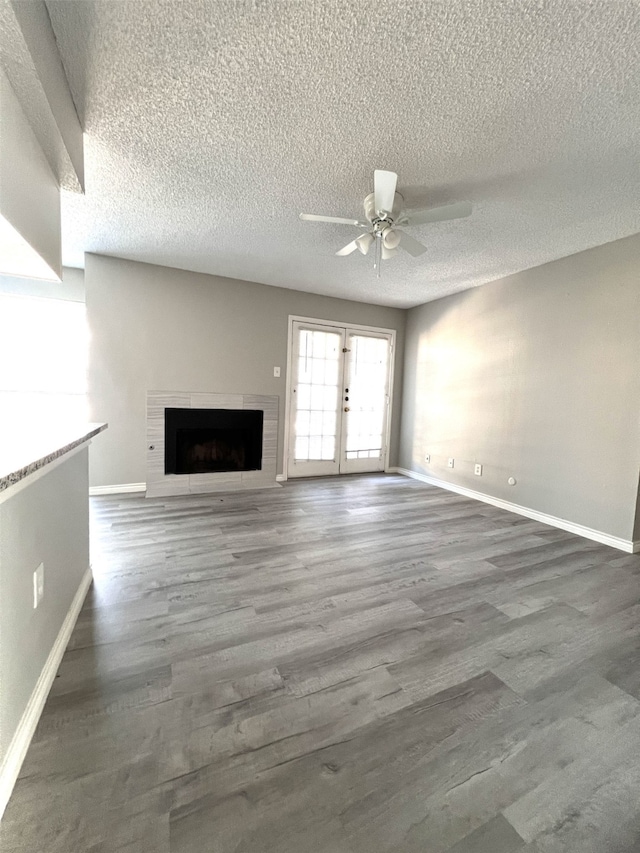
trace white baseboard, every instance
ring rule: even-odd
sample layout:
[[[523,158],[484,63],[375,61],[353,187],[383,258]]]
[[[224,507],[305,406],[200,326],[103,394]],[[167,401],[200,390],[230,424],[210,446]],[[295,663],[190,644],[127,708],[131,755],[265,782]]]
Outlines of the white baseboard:
[[[147,483],[129,483],[125,484],[120,484],[105,486],[94,486],[89,488],[89,496],[111,495],[129,493],[145,492],[147,489]],[[276,482],[285,482],[287,479],[285,475],[281,474],[276,474]]]
[[[147,487],[146,483],[129,483],[125,484],[119,484],[104,486],[94,486],[89,488],[89,495],[93,496],[119,494],[126,493],[145,492]]]
[[[57,672],[92,580],[92,572],[89,566],[82,579],[73,600],[33,691],[10,743],[0,770],[0,819],[3,814],[10,797]]]
[[[541,512],[464,487],[404,468],[399,467],[389,470],[428,484],[454,492],[492,505],[507,511],[512,512],[598,542],[628,553],[640,553],[640,543],[627,540],[557,517]]]

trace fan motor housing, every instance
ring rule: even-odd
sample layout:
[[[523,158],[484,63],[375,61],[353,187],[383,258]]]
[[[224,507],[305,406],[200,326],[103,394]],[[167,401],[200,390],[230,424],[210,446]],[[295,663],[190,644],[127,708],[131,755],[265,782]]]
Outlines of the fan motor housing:
[[[403,208],[404,200],[400,193],[396,192],[394,196],[393,210],[389,212],[389,216],[383,220],[379,218],[375,206],[375,194],[371,193],[364,199],[364,209],[366,219],[373,225],[379,222],[389,223],[398,219]]]

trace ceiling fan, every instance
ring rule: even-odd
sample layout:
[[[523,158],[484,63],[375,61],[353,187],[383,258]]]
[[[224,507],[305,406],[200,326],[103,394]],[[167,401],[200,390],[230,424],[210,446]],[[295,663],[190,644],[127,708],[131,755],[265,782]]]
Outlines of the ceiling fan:
[[[301,213],[300,220],[334,223],[360,227],[368,229],[354,240],[335,253],[339,256],[347,256],[357,249],[365,256],[375,243],[374,267],[379,278],[381,261],[389,259],[395,255],[399,246],[415,258],[426,252],[426,247],[406,232],[399,229],[399,225],[409,226],[467,217],[472,213],[472,206],[468,201],[435,208],[404,211],[404,198],[396,190],[398,177],[396,173],[384,170],[374,170],[374,192],[366,196],[364,203],[365,221],[347,218]]]

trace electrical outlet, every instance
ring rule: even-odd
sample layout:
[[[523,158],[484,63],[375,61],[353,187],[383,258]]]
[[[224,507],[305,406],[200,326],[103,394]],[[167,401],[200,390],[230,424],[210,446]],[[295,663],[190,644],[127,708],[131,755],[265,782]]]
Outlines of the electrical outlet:
[[[424,459],[425,463],[429,463],[430,461],[430,454],[426,453]]]
[[[476,463],[474,467],[474,474],[478,476],[482,476],[482,464]]]
[[[274,366],[273,371],[273,376],[276,378],[280,378],[281,374],[281,368],[278,366]]]
[[[448,467],[450,468],[454,468],[454,458],[450,458],[452,457],[448,458]]]
[[[35,610],[41,602],[44,594],[44,564],[41,562],[33,574],[33,606]]]

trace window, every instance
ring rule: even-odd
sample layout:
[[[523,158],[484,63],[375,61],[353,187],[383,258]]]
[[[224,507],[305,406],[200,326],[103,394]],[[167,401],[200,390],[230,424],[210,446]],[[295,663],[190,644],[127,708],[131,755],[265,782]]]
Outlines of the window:
[[[88,335],[85,303],[64,300],[12,295],[0,295],[0,414],[3,424],[31,422],[38,418],[43,425],[53,425],[71,421],[88,421],[87,386]]]

